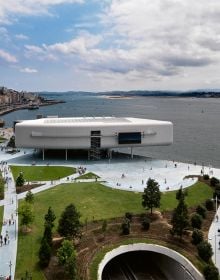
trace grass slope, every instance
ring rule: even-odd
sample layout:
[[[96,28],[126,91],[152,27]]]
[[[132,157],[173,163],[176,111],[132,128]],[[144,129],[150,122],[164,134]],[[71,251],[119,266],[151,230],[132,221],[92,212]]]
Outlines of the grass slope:
[[[82,215],[81,219],[83,223],[87,218],[89,222],[94,219],[105,219],[113,217],[122,216],[127,212],[140,213],[144,211],[141,205],[141,194],[132,192],[118,190],[109,188],[94,182],[92,183],[78,183],[64,184],[35,195],[35,201],[34,205],[35,215],[35,220],[32,232],[27,234],[19,233],[18,249],[16,273],[16,279],[21,279],[27,268],[32,274],[33,279],[41,280],[45,279],[37,265],[38,259],[38,252],[43,231],[44,216],[49,206],[53,208],[57,217],[56,224],[60,216],[60,215],[67,205],[73,202]],[[212,197],[212,190],[206,185],[202,183],[198,183],[188,189],[189,194],[187,198],[189,206],[196,205],[203,202],[207,198]],[[173,209],[176,205],[175,192],[169,192],[162,196],[161,210]]]
[[[11,166],[11,168],[14,178],[16,179],[21,171],[23,172],[24,177],[26,181],[40,181],[55,180],[74,174],[76,171],[76,169],[72,167],[52,166]]]
[[[187,192],[188,194],[186,197],[186,202],[188,206],[189,207],[203,203],[206,199],[211,198],[213,194],[213,190],[207,185],[201,182],[198,182],[191,187],[187,188]],[[164,192],[161,199],[161,205],[160,209],[163,211],[164,210],[170,210],[174,209],[177,205],[176,195],[176,191],[172,191],[168,192]]]
[[[91,172],[88,172],[88,173],[81,175],[75,179],[90,179],[101,178],[99,176]]]

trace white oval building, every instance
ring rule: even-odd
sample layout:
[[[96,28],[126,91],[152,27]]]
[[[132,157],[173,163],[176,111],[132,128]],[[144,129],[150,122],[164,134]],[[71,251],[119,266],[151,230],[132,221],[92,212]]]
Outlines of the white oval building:
[[[95,157],[99,150],[124,147],[135,147],[153,145],[170,145],[173,141],[173,125],[171,122],[146,119],[123,117],[119,118],[115,117],[83,117],[67,118],[50,117],[38,119],[21,121],[15,125],[15,131],[16,147],[43,149],[65,149],[66,151],[69,149],[85,149],[90,151],[91,157]]]

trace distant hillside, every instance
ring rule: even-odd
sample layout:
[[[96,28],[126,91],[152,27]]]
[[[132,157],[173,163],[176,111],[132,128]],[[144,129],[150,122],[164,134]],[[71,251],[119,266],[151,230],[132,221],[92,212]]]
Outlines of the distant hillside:
[[[129,96],[136,96],[163,97],[188,97],[207,98],[216,98],[220,97],[220,92],[218,91],[190,91],[186,92],[170,91],[150,91],[144,90],[142,91],[136,90],[132,91],[117,91],[103,92],[99,92],[100,95],[120,96],[124,97]]]

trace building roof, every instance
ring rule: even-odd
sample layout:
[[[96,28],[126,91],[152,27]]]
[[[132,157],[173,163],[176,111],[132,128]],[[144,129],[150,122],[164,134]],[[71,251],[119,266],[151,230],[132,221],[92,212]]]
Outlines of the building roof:
[[[103,125],[122,125],[135,124],[139,125],[143,124],[156,125],[171,124],[170,122],[147,119],[136,118],[124,117],[71,117],[65,118],[51,117],[47,117],[49,118],[44,118],[32,120],[26,120],[21,122],[15,125],[30,126],[30,125],[37,126],[72,126]]]

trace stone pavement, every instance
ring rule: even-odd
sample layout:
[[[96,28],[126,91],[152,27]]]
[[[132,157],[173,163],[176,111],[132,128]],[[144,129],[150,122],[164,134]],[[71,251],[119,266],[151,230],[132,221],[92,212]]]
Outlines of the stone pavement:
[[[213,254],[212,259],[214,263],[220,272],[220,206],[218,209],[217,206],[216,204],[216,208],[217,209],[216,213],[217,213],[213,221],[209,230],[208,236],[208,240],[211,245],[213,250]],[[216,201],[215,199],[215,205],[216,203]]]
[[[7,182],[5,188],[4,211],[3,220],[3,224],[1,234],[3,239],[3,243],[0,249],[0,275],[3,276],[7,276],[7,277],[11,275],[11,279],[14,279],[16,261],[17,249],[18,226],[17,205],[15,187],[14,181],[9,168],[8,165],[4,164],[5,165],[1,165],[1,170],[4,177],[7,178]],[[5,237],[8,237],[6,241]]]

